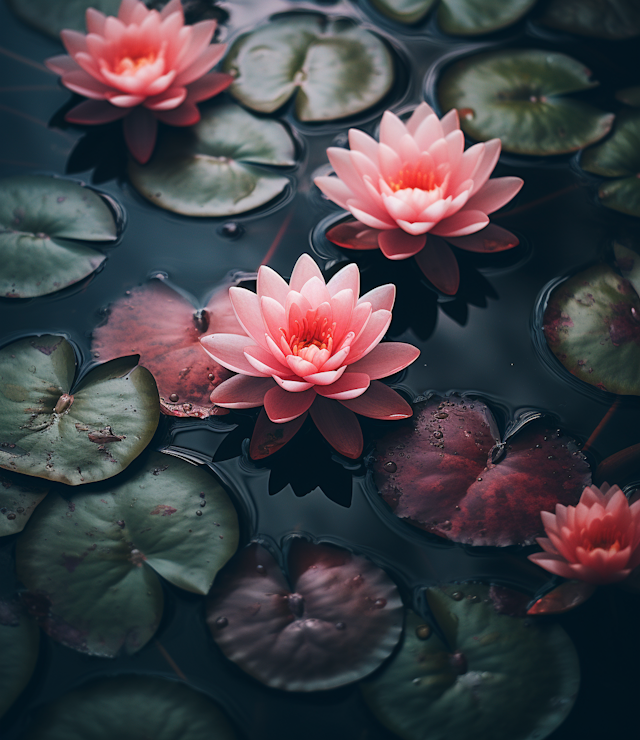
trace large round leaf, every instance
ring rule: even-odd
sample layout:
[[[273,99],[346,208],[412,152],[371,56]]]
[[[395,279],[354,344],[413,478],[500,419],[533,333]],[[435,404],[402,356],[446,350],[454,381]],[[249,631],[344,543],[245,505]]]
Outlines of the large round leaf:
[[[39,630],[35,622],[27,617],[18,599],[0,599],[0,653],[3,657],[0,661],[0,717],[7,711],[29,682],[37,661],[39,645]]]
[[[554,511],[557,503],[576,505],[584,487],[591,482],[589,467],[574,441],[555,430],[548,429],[541,420],[527,423],[500,445],[497,428],[490,410],[481,401],[450,396],[444,399],[434,398],[415,407],[411,425],[398,426],[378,441],[374,472],[378,490],[397,516],[422,529],[456,541],[475,545],[502,546],[533,543],[536,536],[543,534],[540,511]]]
[[[403,607],[395,585],[384,572],[365,559],[338,548],[295,540],[289,554],[288,583],[269,551],[254,543],[240,553],[219,576],[210,595],[207,607],[207,620],[215,640],[226,656],[255,678],[271,687],[293,691],[325,690],[356,681],[375,670],[390,654],[400,638],[403,620]]]
[[[43,708],[26,734],[25,740],[142,740],[148,739],[156,740],[236,740],[236,734],[228,720],[213,701],[183,684],[161,678],[141,675],[121,675],[93,681],[71,692]]]
[[[394,63],[391,54],[381,39],[347,18],[329,19],[319,14],[291,13],[272,17],[268,24],[239,37],[232,46],[225,60],[224,70],[237,78],[229,90],[238,100],[251,109],[265,113],[273,113],[295,94],[295,112],[300,120],[308,122],[334,120],[359,113],[378,103],[392,87]]]
[[[640,298],[629,282],[607,265],[599,264],[579,273],[554,289],[550,296],[543,318],[544,334],[550,349],[567,370],[580,379],[602,390],[617,394],[640,395]]]
[[[640,6],[636,0],[551,0],[542,19],[543,23],[557,29],[586,36],[609,39],[622,39],[634,37],[640,34]]]
[[[423,19],[437,0],[371,0],[372,4],[382,13],[393,20],[403,23],[409,24],[416,23]]]
[[[588,89],[598,84],[589,80],[590,73],[583,64],[568,56],[556,52],[525,49],[494,51],[463,58],[445,70],[437,88],[441,107],[445,111],[455,107],[460,111],[462,128],[469,136],[482,141],[497,137],[501,139],[503,150],[520,154],[535,155],[556,155],[577,150],[602,138],[610,129],[613,122],[613,114],[605,113],[584,102],[565,96],[570,93]]]
[[[22,531],[35,508],[49,491],[49,485],[38,479],[26,477],[0,470],[0,536],[10,535]]]
[[[640,216],[640,111],[624,111],[617,118],[612,136],[602,143],[588,149],[582,154],[581,167],[590,172],[608,177],[621,178],[602,184],[599,189],[599,198],[606,207],[635,216]]]
[[[73,387],[76,363],[73,347],[62,336],[44,335],[20,340],[0,349],[0,467],[14,471],[74,485],[103,480],[119,473],[142,452],[153,436],[159,421],[158,393],[154,379],[148,370],[137,365],[137,357],[122,357],[94,368]]]
[[[460,35],[475,35],[492,32],[511,25],[516,22],[535,5],[536,0],[442,0],[438,10],[437,20],[440,26],[446,33]]]
[[[227,284],[211,296],[204,308],[197,308],[182,295],[160,280],[154,280],[146,285],[133,289],[111,306],[107,322],[93,331],[93,350],[103,361],[131,353],[140,355],[140,362],[152,372],[158,386],[162,412],[172,416],[204,418],[213,415],[227,414],[229,410],[213,405],[210,400],[212,390],[233,374],[211,359],[202,347],[199,337],[214,333],[244,334],[230,303]]]
[[[102,242],[115,240],[117,236],[116,222],[108,206],[95,192],[76,183],[64,179],[42,176],[19,176],[0,180],[0,260],[2,267],[0,274],[0,296],[22,298],[45,295],[72,285],[94,272],[106,259],[105,255],[79,242]]]
[[[97,9],[108,15],[117,15],[120,0],[8,0],[11,7],[18,16],[27,23],[40,31],[57,39],[62,29],[69,29],[86,32],[85,17],[86,10],[90,7]]]
[[[382,673],[362,686],[366,702],[381,722],[404,740],[541,740],[562,723],[573,706],[579,688],[580,676],[577,654],[571,640],[560,626],[540,623],[527,624],[520,618],[498,614],[491,603],[488,587],[477,584],[428,589],[427,596],[431,611],[447,641],[447,645],[414,613],[409,613],[403,646]]]
[[[132,476],[122,476],[115,481],[74,491],[71,498],[51,493],[37,510],[17,544],[17,568],[19,577],[29,591],[25,598],[45,631],[63,644],[83,652],[105,656],[136,652],[151,638],[160,621],[164,601],[158,573],[179,588],[206,595],[217,572],[237,549],[238,525],[236,512],[224,490],[206,471],[170,456],[152,452]]]
[[[165,130],[149,163],[143,166],[130,157],[129,172],[132,183],[142,195],[158,206],[188,216],[216,217],[240,214],[268,203],[281,193],[289,183],[289,179],[263,165],[290,166],[295,163],[295,149],[293,141],[284,126],[276,121],[259,119],[234,104],[218,104],[202,111],[200,123],[188,128],[173,128]]]

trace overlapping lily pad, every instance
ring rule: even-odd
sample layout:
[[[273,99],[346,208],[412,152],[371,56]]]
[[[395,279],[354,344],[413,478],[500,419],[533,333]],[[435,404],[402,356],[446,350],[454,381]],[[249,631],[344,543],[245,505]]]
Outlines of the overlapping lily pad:
[[[117,15],[120,0],[9,0],[9,5],[21,19],[38,30],[58,40],[60,32],[64,29],[69,29],[86,32],[85,17],[86,11],[90,6],[108,15]]]
[[[228,410],[216,406],[209,401],[212,389],[233,375],[209,357],[200,344],[200,337],[214,333],[243,334],[228,297],[228,284],[215,291],[203,308],[198,308],[186,298],[161,280],[153,280],[147,284],[133,289],[111,306],[106,323],[96,329],[93,334],[93,349],[103,361],[125,354],[139,354],[141,363],[153,373],[159,390],[161,409],[164,413],[172,416],[205,418],[211,415],[227,414]]]
[[[603,112],[569,94],[588,89],[598,84],[590,80],[590,72],[582,63],[562,53],[533,49],[492,51],[463,58],[446,69],[438,85],[438,96],[443,112],[456,107],[460,113],[462,130],[473,138],[482,141],[497,137],[502,140],[502,149],[513,153],[542,156],[556,155],[574,151],[600,140],[610,129],[614,118],[613,114]]]
[[[599,189],[599,198],[606,207],[635,216],[640,216],[640,111],[624,111],[617,118],[612,136],[602,143],[588,149],[582,155],[581,164],[582,168],[593,173],[616,179],[602,183]]]
[[[122,357],[94,368],[74,384],[76,360],[72,345],[61,336],[44,335],[22,339],[0,349],[0,468],[75,485],[107,479],[122,471],[141,453],[153,436],[159,421],[159,408],[156,384],[148,370],[137,365],[137,356]]]
[[[25,740],[139,740],[146,738],[162,740],[236,740],[237,736],[228,719],[211,699],[181,683],[147,675],[120,675],[100,679],[84,685],[41,709],[34,722],[26,733]]]
[[[492,412],[481,401],[449,396],[445,398],[435,397],[416,406],[411,424],[396,428],[378,441],[374,471],[375,481],[381,495],[397,516],[420,528],[455,541],[476,545],[499,546],[533,543],[536,536],[542,534],[540,511],[553,511],[557,503],[576,505],[584,487],[591,482],[589,467],[574,441],[557,430],[549,429],[541,419],[523,425],[502,444]]]
[[[623,395],[640,395],[640,298],[630,283],[607,264],[598,264],[579,273],[562,283],[552,291],[543,318],[543,330],[549,348],[567,370],[581,380],[601,390]]]
[[[218,577],[208,600],[207,621],[215,640],[226,656],[250,675],[271,687],[292,691],[326,690],[356,681],[375,670],[391,653],[400,638],[403,621],[403,607],[395,585],[385,573],[367,560],[340,548],[295,539],[289,555],[287,580],[270,552],[254,543],[240,553]]]
[[[235,510],[225,491],[205,470],[161,453],[150,453],[131,476],[122,476],[112,482],[82,488],[65,497],[52,492],[36,511],[17,544],[17,568],[19,577],[29,592],[24,598],[45,631],[64,645],[86,653],[111,657],[121,653],[134,653],[146,644],[157,628],[162,614],[163,597],[159,574],[177,587],[206,595],[217,572],[236,551],[238,540],[238,522]]]
[[[33,620],[29,619],[19,601],[15,598],[0,598],[0,652],[2,656],[0,663],[0,717],[7,711],[29,682],[37,661],[39,645],[39,629]]]
[[[276,121],[259,119],[235,104],[216,104],[202,110],[202,117],[199,123],[189,128],[174,127],[163,132],[152,158],[145,166],[130,158],[129,173],[132,183],[142,195],[156,205],[171,211],[189,216],[214,217],[235,215],[249,211],[266,204],[282,193],[290,180],[272,167],[295,165],[295,145],[284,125]]]
[[[14,298],[26,298],[44,295],[57,291],[76,283],[94,272],[106,259],[105,255],[81,242],[110,242],[117,238],[117,226],[109,208],[99,195],[75,182],[46,176],[17,176],[0,180],[0,259],[2,266],[0,273],[0,296]]]
[[[240,102],[256,112],[271,113],[282,107],[291,97],[295,96],[295,113],[300,120],[310,122],[335,120],[359,113],[375,105],[390,91],[394,80],[394,61],[382,39],[347,18],[330,19],[316,13],[290,13],[271,17],[267,25],[240,36],[233,44],[225,60],[224,71],[237,77],[229,90]]]
[[[597,590],[595,585],[584,581],[572,580],[568,580],[556,587],[534,602],[527,611],[529,615],[557,614],[566,612],[582,604]]]
[[[50,486],[43,481],[32,477],[27,477],[0,470],[0,537],[22,531],[35,508],[47,494]]]
[[[447,644],[414,613],[408,615],[404,644],[385,669],[373,680],[362,685],[364,696],[370,708],[381,722],[404,740],[486,740],[542,740],[562,723],[572,708],[580,683],[578,658],[571,640],[560,626],[540,623],[526,625],[523,619],[497,614],[488,597],[489,587],[477,584],[428,589],[427,598],[433,615],[446,638]]]
[[[552,0],[547,6],[541,22],[553,28],[585,36],[609,39],[623,39],[630,38],[640,35],[640,7],[636,0]]]

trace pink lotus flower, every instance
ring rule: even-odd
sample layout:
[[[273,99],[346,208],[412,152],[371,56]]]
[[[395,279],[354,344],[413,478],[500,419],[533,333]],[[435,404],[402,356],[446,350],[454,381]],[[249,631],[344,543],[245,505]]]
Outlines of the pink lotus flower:
[[[360,457],[363,444],[361,429],[354,412],[377,419],[400,419],[412,416],[411,407],[394,391],[377,380],[402,370],[418,357],[419,349],[404,343],[379,343],[389,327],[396,288],[390,284],[379,287],[359,298],[359,270],[355,264],[347,265],[326,284],[318,267],[311,257],[303,253],[295,265],[289,285],[269,267],[261,266],[257,279],[257,294],[243,288],[231,287],[230,294],[232,305],[245,334],[215,334],[200,338],[203,347],[216,362],[239,374],[219,385],[211,395],[212,402],[226,408],[251,408],[265,405],[256,425],[251,444],[251,458],[265,457],[278,449],[298,431],[309,412],[318,429],[333,447],[350,458]]]
[[[61,38],[69,54],[53,57],[46,61],[48,68],[62,76],[62,83],[71,90],[91,99],[78,105],[66,114],[66,121],[82,124],[101,124],[124,118],[124,132],[127,145],[133,156],[141,163],[148,162],[155,144],[158,120],[174,126],[189,126],[199,122],[200,114],[196,104],[217,94],[230,85],[233,79],[229,74],[207,73],[223,56],[226,45],[210,43],[216,28],[216,21],[203,21],[191,26],[185,26],[181,0],[171,0],[161,11],[149,10],[140,0],[122,0],[117,17],[107,16],[92,7],[86,10],[87,35],[71,30],[62,30]]]
[[[512,200],[524,182],[516,177],[489,178],[499,158],[501,143],[499,138],[477,144],[464,151],[464,135],[460,129],[457,111],[453,109],[440,120],[427,103],[422,103],[405,123],[388,110],[382,117],[379,143],[360,130],[349,130],[350,151],[342,148],[328,148],[327,155],[338,177],[326,176],[316,178],[315,183],[329,199],[350,212],[358,220],[339,225],[327,233],[327,238],[340,246],[357,249],[380,249],[388,259],[399,260],[415,257],[420,268],[438,289],[448,294],[455,294],[459,285],[459,271],[455,255],[443,238],[460,248],[478,252],[502,251],[518,244],[517,238],[500,227],[490,226],[488,215]]]
[[[640,564],[640,501],[629,506],[627,498],[617,485],[610,487],[604,482],[601,487],[591,486],[585,488],[576,507],[556,504],[556,514],[541,512],[542,521],[548,538],[539,538],[538,542],[545,552],[529,555],[529,559],[550,572],[571,579],[577,579],[596,584],[611,583],[625,579],[634,568]]]

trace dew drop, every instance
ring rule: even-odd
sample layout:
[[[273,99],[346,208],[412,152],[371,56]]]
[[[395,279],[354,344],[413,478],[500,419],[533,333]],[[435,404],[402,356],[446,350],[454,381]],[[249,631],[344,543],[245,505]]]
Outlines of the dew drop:
[[[206,501],[204,500],[203,499],[200,503],[201,508],[206,506]]]
[[[460,601],[463,599],[464,595],[461,591],[455,591],[451,593],[451,598],[456,601]]]
[[[202,511],[200,510],[196,510],[196,512],[195,512],[197,516],[202,516]]]
[[[260,564],[256,566],[256,570],[260,575],[264,576],[267,574],[267,570],[265,566]]]
[[[336,629],[341,631],[346,629],[346,623],[342,622],[337,622],[335,625]]]
[[[6,518],[9,520],[15,520],[16,518],[16,514],[14,513],[9,513]]]
[[[179,397],[176,393],[172,393],[169,398],[169,399],[172,403],[176,403],[179,399]]]
[[[449,417],[448,413],[444,412],[440,412],[435,414],[435,418],[441,419],[445,419]]]
[[[432,635],[432,631],[430,626],[426,624],[422,624],[417,627],[415,631],[416,636],[421,640],[426,640]]]
[[[443,433],[440,431],[434,431],[433,433],[433,437],[437,439],[442,439],[443,437]]]
[[[385,471],[389,473],[393,473],[397,471],[397,465],[394,461],[389,461],[385,463],[383,467]]]
[[[383,598],[379,598],[374,602],[374,606],[379,609],[381,609],[385,607],[387,603],[387,600]]]
[[[227,222],[218,229],[218,234],[229,239],[236,239],[240,237],[244,232],[244,228],[236,222]]]
[[[228,624],[228,619],[225,617],[220,617],[215,620],[215,624],[216,628],[221,629],[225,628]]]

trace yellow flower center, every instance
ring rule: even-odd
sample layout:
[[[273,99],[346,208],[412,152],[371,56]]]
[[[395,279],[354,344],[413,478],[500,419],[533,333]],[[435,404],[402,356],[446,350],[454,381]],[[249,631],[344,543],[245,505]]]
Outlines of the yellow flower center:
[[[115,66],[114,72],[119,75],[134,75],[140,68],[154,63],[157,59],[157,55],[155,51],[151,51],[150,53],[131,56],[122,57]]]
[[[292,354],[297,355],[304,354],[304,350],[309,347],[314,346],[320,350],[327,349],[331,353],[333,346],[333,338],[332,334],[335,329],[335,323],[329,324],[328,319],[324,318],[321,322],[315,320],[310,323],[307,318],[303,318],[302,324],[298,321],[294,321],[295,329],[288,341]],[[282,328],[281,330],[286,339],[286,332]]]
[[[425,191],[430,191],[436,189],[435,175],[433,171],[423,171],[410,165],[405,165],[397,174],[394,178],[388,181],[389,187],[395,192],[406,189],[417,189]]]

